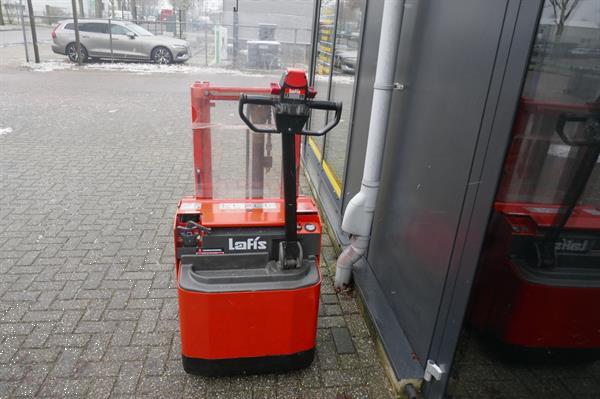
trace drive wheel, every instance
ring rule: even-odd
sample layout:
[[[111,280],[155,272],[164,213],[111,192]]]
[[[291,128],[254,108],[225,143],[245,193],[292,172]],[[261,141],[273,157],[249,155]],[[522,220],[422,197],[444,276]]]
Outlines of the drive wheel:
[[[78,62],[78,56],[76,48],[76,43],[70,43],[66,48],[66,53],[68,57],[71,62]],[[80,45],[80,52],[82,63],[87,61],[88,59],[88,53],[86,48],[82,45]]]
[[[168,64],[172,63],[173,59],[173,57],[169,49],[165,48],[167,47],[157,47],[156,48],[152,50],[151,57],[154,62],[158,64]]]

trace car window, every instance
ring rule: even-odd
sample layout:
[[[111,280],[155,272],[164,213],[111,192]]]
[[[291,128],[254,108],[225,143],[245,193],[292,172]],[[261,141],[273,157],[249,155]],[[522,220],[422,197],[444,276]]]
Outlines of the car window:
[[[100,33],[106,33],[108,32],[107,28],[107,24],[103,23],[85,23],[80,25],[80,30],[85,32]]]
[[[112,24],[111,26],[111,30],[112,34],[119,35],[125,35],[130,32],[129,30],[124,27],[120,25]]]
[[[140,36],[152,36],[154,35],[145,29],[133,23],[126,23],[127,28],[131,30],[135,33]]]
[[[74,30],[74,24],[72,23],[67,23],[64,27],[63,29],[72,30]]]

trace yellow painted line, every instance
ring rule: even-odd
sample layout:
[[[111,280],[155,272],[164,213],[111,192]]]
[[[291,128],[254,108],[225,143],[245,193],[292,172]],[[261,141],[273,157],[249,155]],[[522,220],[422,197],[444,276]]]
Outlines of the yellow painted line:
[[[320,163],[322,162],[323,169],[338,198],[342,197],[341,196],[341,182],[340,180],[330,167],[326,161],[322,159],[322,154],[316,143],[312,137],[308,137],[309,145],[315,154]]]
[[[316,143],[313,139],[312,137],[308,137],[309,144],[315,154],[320,163],[322,155],[319,148],[318,148]]]

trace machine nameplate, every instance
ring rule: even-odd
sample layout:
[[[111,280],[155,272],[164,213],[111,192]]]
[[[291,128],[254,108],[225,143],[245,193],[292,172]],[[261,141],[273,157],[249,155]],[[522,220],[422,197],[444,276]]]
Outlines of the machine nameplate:
[[[253,203],[239,202],[237,203],[223,203],[219,204],[219,210],[250,210],[254,209],[273,210],[277,210],[278,208],[277,203],[272,202],[260,203]]]

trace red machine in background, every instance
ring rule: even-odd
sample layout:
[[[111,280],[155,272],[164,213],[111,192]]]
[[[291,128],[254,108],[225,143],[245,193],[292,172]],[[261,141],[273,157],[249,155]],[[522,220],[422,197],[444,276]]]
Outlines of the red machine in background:
[[[173,15],[173,10],[171,9],[161,9],[159,15],[159,21],[166,21],[168,18],[169,17]]]
[[[323,135],[339,123],[342,104],[312,100],[316,93],[308,87],[304,70],[288,70],[279,84],[272,84],[271,88],[235,88],[213,87],[205,82],[192,85],[192,107],[195,187],[197,195],[181,200],[176,211],[174,230],[183,368],[189,373],[208,375],[275,372],[306,367],[311,363],[314,355],[321,277],[319,269],[321,222],[314,200],[306,196],[298,196],[299,135]],[[335,119],[319,131],[305,131],[303,127],[312,109],[335,111]],[[239,123],[238,114],[241,119],[255,134]],[[280,140],[282,146],[274,146],[271,141]],[[273,161],[280,154],[281,163]]]
[[[512,141],[507,157],[470,302],[469,320],[478,329],[509,345],[525,348],[552,349],[581,349],[600,348],[600,312],[597,308],[600,303],[600,164],[597,157],[600,152],[600,103],[569,104],[538,101],[522,98],[513,130]]]

